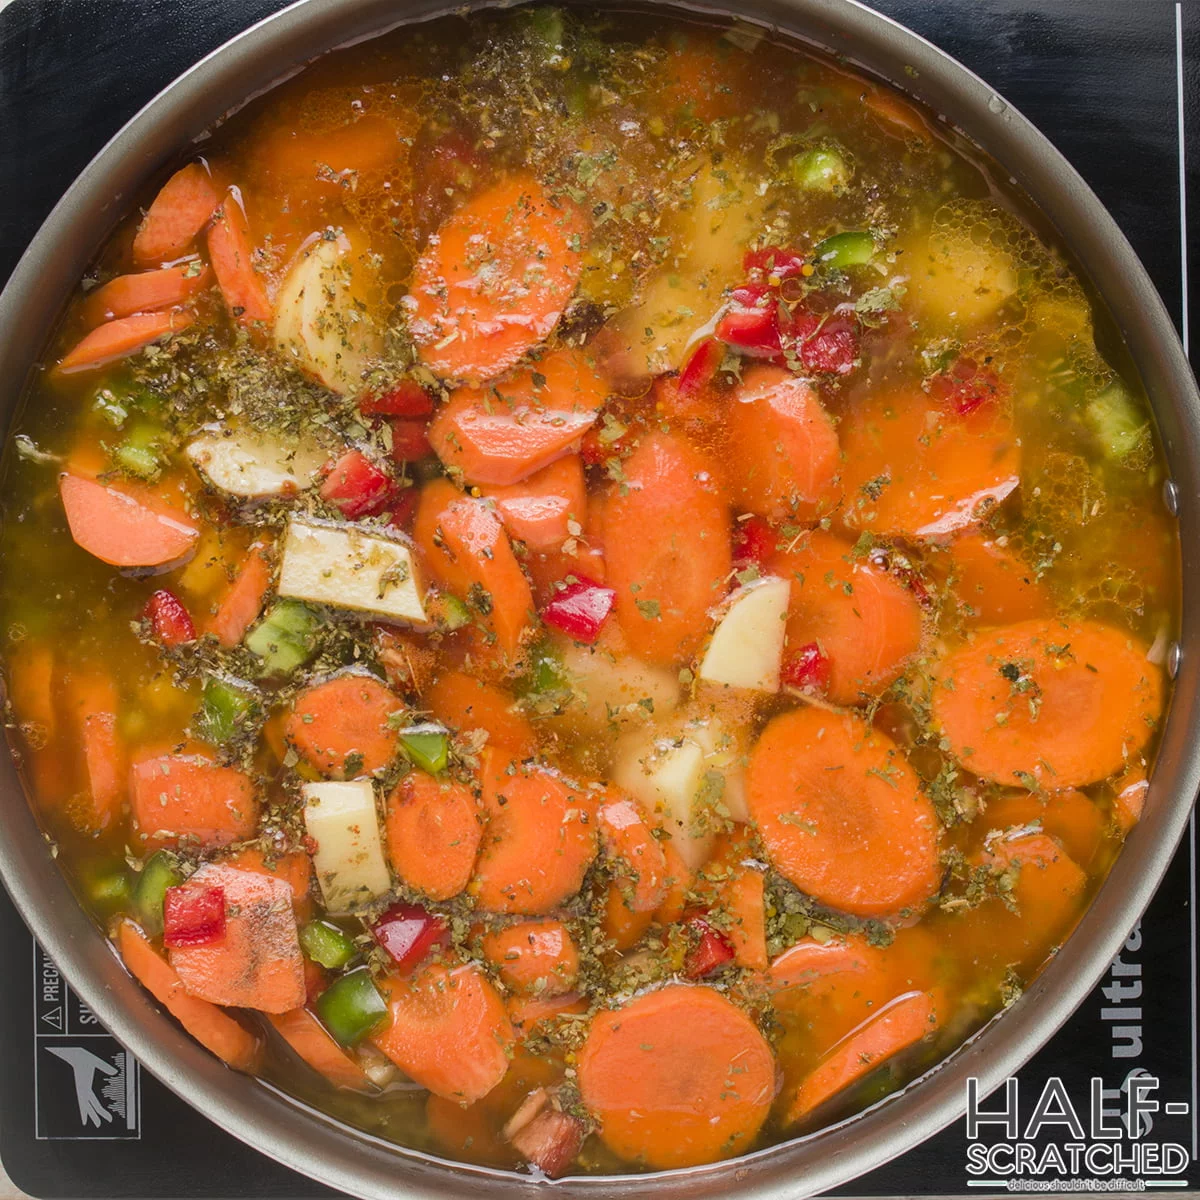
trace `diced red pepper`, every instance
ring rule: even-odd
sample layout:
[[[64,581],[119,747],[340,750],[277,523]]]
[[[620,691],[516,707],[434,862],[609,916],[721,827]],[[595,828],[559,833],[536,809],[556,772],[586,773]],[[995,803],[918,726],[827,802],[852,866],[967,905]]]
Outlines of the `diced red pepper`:
[[[399,491],[393,499],[389,524],[390,528],[410,533],[417,505],[419,489],[413,485]]]
[[[193,947],[212,944],[224,940],[226,929],[226,913],[224,889],[216,885],[186,882],[165,891],[163,905],[163,942],[169,948]]]
[[[452,189],[462,192],[473,187],[480,160],[473,147],[464,136],[454,129],[442,135],[421,157],[422,167],[421,178],[413,199],[414,215],[422,228],[437,224],[455,202],[453,196],[446,194]]]
[[[782,350],[779,297],[776,289],[760,283],[748,283],[732,290],[726,311],[719,321],[715,332],[718,339],[745,353],[762,357],[770,357],[780,354]]]
[[[872,565],[889,573],[911,591],[920,604],[927,607],[932,604],[933,597],[921,574],[908,558],[901,554],[896,554],[878,546],[870,552],[869,559]]]
[[[793,346],[805,370],[815,373],[846,375],[857,365],[859,354],[859,338],[856,322],[844,316],[823,317],[811,312],[797,310],[792,313],[790,324],[784,335],[784,344]]]
[[[715,929],[704,916],[694,914],[685,921],[695,942],[685,955],[684,972],[689,978],[695,979],[705,977],[734,959],[736,951],[729,939]]]
[[[781,673],[781,681],[784,686],[823,695],[828,689],[830,681],[830,661],[815,642],[804,646],[783,661]]]
[[[743,266],[748,275],[760,274],[764,277],[773,277],[781,281],[802,276],[806,260],[804,254],[795,250],[772,246],[749,250],[744,255]]]
[[[724,350],[720,341],[714,337],[707,337],[697,344],[682,367],[677,383],[678,391],[685,396],[690,396],[701,390],[711,382],[720,366],[724,355]]]
[[[735,567],[740,570],[749,566],[764,567],[775,550],[778,539],[776,533],[764,519],[758,516],[751,516],[735,523],[733,557]]]
[[[351,449],[341,456],[329,470],[320,490],[323,499],[337,507],[349,520],[379,514],[389,506],[396,484],[390,475],[359,450]]]
[[[929,382],[930,392],[939,402],[962,415],[967,415],[985,404],[1006,398],[1009,389],[994,370],[979,365],[970,357],[963,357],[956,360],[949,370],[934,376]]]
[[[427,416],[433,412],[433,396],[415,380],[408,379],[400,381],[385,391],[366,395],[359,402],[360,412],[366,416],[382,416],[415,417]]]
[[[435,946],[448,941],[448,929],[442,918],[417,905],[399,902],[387,909],[371,926],[371,932],[378,943],[400,967],[414,967],[424,960]]]
[[[169,590],[161,589],[150,596],[143,612],[143,618],[149,621],[155,638],[164,646],[175,647],[195,640],[196,632],[193,620],[184,604]]]
[[[430,456],[433,452],[427,436],[427,422],[422,418],[403,418],[392,421],[392,456],[399,463],[419,461]]]
[[[615,591],[585,577],[573,576],[574,580],[556,593],[543,609],[541,615],[544,622],[562,631],[575,640],[589,644],[594,643],[615,602]]]

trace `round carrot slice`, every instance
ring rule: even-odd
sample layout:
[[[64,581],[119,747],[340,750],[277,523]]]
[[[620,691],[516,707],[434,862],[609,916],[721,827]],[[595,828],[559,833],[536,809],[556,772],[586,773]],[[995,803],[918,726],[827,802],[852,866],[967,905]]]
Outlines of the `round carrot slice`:
[[[880,917],[923,905],[939,888],[938,827],[932,804],[919,790],[917,779],[897,745],[856,716],[806,706],[778,717],[768,725],[751,753],[745,779],[748,807],[775,868],[795,885],[824,904],[859,915]]]
[[[667,891],[667,865],[663,849],[643,811],[637,802],[611,787],[598,812],[601,845],[606,856],[619,864],[614,883],[630,911],[640,913],[653,912],[665,899]]]
[[[401,780],[388,796],[385,829],[388,854],[392,867],[401,881],[435,901],[447,900],[463,891],[471,879],[482,834],[482,816],[474,794],[469,787],[457,782],[440,780],[422,771],[412,771]]]
[[[1059,842],[1074,861],[1086,869],[1100,850],[1105,834],[1105,819],[1098,805],[1080,791],[1070,789],[1051,793],[1032,793],[1007,795],[988,801],[985,811],[975,820],[976,827],[986,831],[1005,831],[1021,827],[1044,832]]]
[[[1115,773],[1148,742],[1163,706],[1162,670],[1146,660],[1147,647],[1129,634],[1099,623],[1032,620],[990,631],[945,658],[939,667],[933,697],[933,716],[949,741],[952,754],[971,772],[999,783],[1032,785],[1031,780],[1056,789],[1084,786]]]
[[[599,1122],[601,1139],[619,1156],[660,1170],[686,1167],[740,1154],[751,1146],[766,1117],[776,1089],[776,1066],[770,1048],[751,1019],[716,991],[704,986],[672,985],[636,998],[622,1008],[597,1015],[578,1059],[578,1077],[584,1103]]]
[[[568,993],[574,988],[579,970],[579,951],[567,927],[559,920],[526,921],[487,933],[482,940],[482,953],[497,969],[503,983],[514,992],[550,997]]]
[[[723,598],[732,566],[731,523],[727,501],[715,486],[709,462],[681,438],[657,432],[645,438],[624,465],[625,480],[609,497],[603,514],[608,585],[616,591],[616,614],[633,654],[647,661],[667,665],[692,655],[711,626],[709,610]]]
[[[359,1090],[371,1090],[371,1083],[357,1062],[330,1036],[312,1013],[301,1007],[279,1014],[268,1014],[268,1019],[292,1050],[310,1067],[322,1075],[335,1087]]]
[[[848,411],[839,430],[845,460],[843,521],[849,528],[917,538],[941,538],[972,526],[992,507],[1013,492],[1020,482],[1020,451],[1009,416],[989,403],[965,415],[951,412],[917,389],[869,395]]]
[[[899,676],[907,661],[919,648],[923,626],[922,610],[914,594],[899,581],[856,551],[851,543],[817,528],[803,535],[791,549],[776,553],[769,563],[769,572],[791,581],[786,636],[785,658],[815,643],[829,663],[828,699],[839,705],[855,704],[881,692]]]
[[[529,757],[537,751],[537,737],[532,726],[517,706],[515,699],[503,690],[462,672],[444,671],[423,694],[423,701],[440,721],[463,734],[478,730],[486,732],[489,745],[505,747],[518,757]]]
[[[815,1069],[802,1081],[787,1108],[783,1124],[790,1125],[803,1119],[824,1103],[896,1055],[917,1043],[937,1029],[938,1021],[934,997],[926,992],[910,992],[897,998],[840,1042]]]
[[[381,682],[368,675],[352,673],[338,676],[305,690],[296,699],[286,725],[287,740],[309,764],[329,777],[352,778],[377,771],[388,764],[396,753],[398,734],[390,719],[405,708],[403,702]]]
[[[577,893],[597,850],[594,803],[586,793],[570,785],[566,780],[543,768],[526,769],[510,761],[505,754],[487,751],[482,769],[484,806],[489,816],[473,885],[480,909],[526,915],[539,915],[549,911]]]
[[[500,375],[552,332],[579,279],[587,221],[580,209],[568,200],[553,197],[529,174],[515,174],[472,198],[443,224],[416,265],[410,295],[406,298],[409,326],[423,362],[442,376],[478,382]]]
[[[776,522],[792,517],[809,521],[834,508],[840,493],[835,481],[840,462],[839,443],[833,422],[809,384],[780,367],[758,366],[746,372],[725,413],[732,458],[730,475],[736,480],[735,496],[751,511]]]
[[[1032,570],[994,540],[976,532],[969,532],[957,538],[945,553],[949,589],[967,625],[996,625],[1052,615],[1054,607],[1049,591]]]
[[[451,969],[435,963],[411,978],[389,977],[381,986],[389,1003],[390,1025],[371,1039],[404,1073],[434,1094],[468,1106],[486,1095],[505,1077],[515,1037],[501,997],[479,968],[470,964]]]

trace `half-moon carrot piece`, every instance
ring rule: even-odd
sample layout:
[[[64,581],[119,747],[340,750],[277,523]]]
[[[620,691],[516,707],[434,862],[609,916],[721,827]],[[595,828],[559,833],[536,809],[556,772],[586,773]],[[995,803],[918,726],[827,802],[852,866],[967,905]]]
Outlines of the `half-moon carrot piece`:
[[[135,262],[146,265],[167,262],[178,258],[186,252],[211,218],[220,202],[220,195],[212,180],[206,164],[193,161],[170,177],[160,190],[144,216],[133,242],[132,251]]]
[[[228,648],[239,644],[247,631],[254,623],[261,612],[271,585],[271,568],[268,545],[257,541],[250,548],[237,575],[218,603],[217,611],[213,614],[208,624],[209,632],[214,634],[222,645]]]
[[[173,309],[169,311],[137,314],[102,324],[84,336],[56,365],[55,371],[63,376],[93,370],[135,353],[151,343],[183,330],[193,323],[195,317],[189,311]]]
[[[119,696],[115,682],[107,672],[71,672],[64,682],[62,704],[65,713],[74,724],[81,742],[86,790],[70,800],[68,807],[72,822],[80,832],[95,835],[112,828],[121,818],[128,789],[128,749],[118,727]]]
[[[670,925],[679,921],[688,907],[688,897],[695,880],[695,873],[669,838],[659,843],[664,856],[666,893],[660,905],[655,911],[655,920],[662,925]]]
[[[651,913],[663,903],[667,894],[667,863],[662,846],[643,810],[634,800],[614,788],[609,788],[598,810],[599,834],[603,853],[615,867],[613,882],[626,907],[633,913]]]
[[[704,895],[708,908],[706,919],[733,945],[736,963],[745,968],[762,971],[768,967],[766,934],[765,878],[762,868],[751,861],[752,852],[744,836],[724,836],[712,859],[701,869],[701,883],[697,889]]]
[[[472,887],[480,909],[531,916],[545,914],[577,893],[597,852],[595,800],[585,791],[547,769],[525,767],[511,761],[503,751],[485,750],[481,772],[483,802],[488,818]]]
[[[263,278],[259,275],[254,262],[255,251],[240,191],[232,186],[225,195],[207,236],[208,253],[230,316],[245,325],[271,320],[273,311]]]
[[[235,1069],[252,1072],[259,1058],[260,1044],[256,1037],[216,1005],[190,995],[184,987],[177,973],[150,943],[141,930],[131,920],[125,919],[119,923],[116,938],[117,948],[127,969],[180,1023],[187,1032],[216,1056]]]
[[[136,841],[148,849],[176,844],[182,838],[192,838],[202,847],[221,846],[251,838],[256,830],[259,808],[252,780],[238,768],[223,766],[202,755],[165,755],[136,757],[132,769],[130,803]]]
[[[552,332],[579,279],[587,221],[581,210],[568,200],[551,196],[533,176],[517,172],[470,199],[439,228],[416,265],[407,305],[411,332],[423,362],[441,376],[481,383],[502,373]]]
[[[159,269],[116,277],[89,294],[81,307],[81,317],[90,328],[114,319],[178,306],[208,285],[210,278],[209,268],[198,259]]]
[[[287,1044],[305,1063],[336,1087],[357,1090],[369,1090],[372,1085],[362,1069],[325,1030],[318,1020],[305,1008],[299,1007],[287,1012],[268,1015],[269,1021]]]
[[[888,1060],[936,1031],[938,1023],[935,998],[927,992],[911,992],[898,997],[842,1040],[800,1084],[786,1111],[783,1124],[791,1125],[805,1118],[821,1105]]]
[[[799,536],[787,550],[774,553],[767,570],[791,582],[784,659],[815,643],[829,664],[828,700],[839,705],[859,704],[882,691],[896,679],[920,646],[924,622],[919,601],[905,585],[867,557],[856,554],[853,543],[817,528]]]
[[[693,654],[712,625],[708,611],[722,600],[732,570],[731,523],[728,502],[715,485],[710,462],[680,437],[655,432],[645,438],[624,465],[624,483],[610,494],[604,509],[607,585],[616,591],[616,614],[633,653],[647,662],[671,665]]]
[[[954,413],[916,389],[871,393],[851,406],[838,429],[845,461],[842,474],[845,502],[841,518],[850,529],[917,538],[943,538],[970,527],[1017,488],[1020,480],[1020,449],[1010,417],[998,405],[986,404],[967,414]]]
[[[771,992],[777,992],[809,987],[819,980],[844,973],[863,974],[874,968],[878,953],[859,939],[837,937],[824,942],[811,938],[802,938],[774,959],[765,974],[765,981]]]
[[[462,892],[471,880],[482,835],[483,819],[476,797],[469,787],[453,780],[440,780],[422,771],[414,770],[402,778],[387,798],[385,829],[387,852],[396,875],[403,883],[435,901],[447,900]]]
[[[974,640],[946,657],[937,668],[932,703],[934,719],[949,741],[951,753],[972,773],[1003,784],[1061,789],[1084,786],[1118,772],[1149,740],[1163,707],[1162,669],[1146,660],[1147,647],[1134,636],[1101,623],[1031,620],[981,633]]]
[[[488,1094],[506,1075],[515,1035],[500,995],[478,967],[469,964],[451,969],[434,963],[410,978],[390,977],[380,985],[388,1002],[391,1023],[371,1040],[414,1081],[436,1095],[468,1106]]]
[[[532,551],[558,551],[572,535],[571,526],[576,526],[576,536],[585,526],[587,506],[584,474],[581,460],[576,453],[560,459],[518,483],[504,486],[494,485],[483,489],[483,495],[493,500],[510,537],[523,542]]]
[[[585,351],[564,349],[553,352],[503,381],[485,388],[466,386],[456,389],[436,414],[429,427],[428,439],[444,465],[469,485],[504,486],[516,484],[572,452],[604,402],[608,389]]]
[[[519,1039],[524,1039],[533,1033],[537,1026],[545,1022],[552,1022],[561,1017],[579,1016],[588,1012],[588,1002],[576,992],[555,996],[513,996],[506,999],[506,1009]]]
[[[727,403],[725,419],[732,461],[727,469],[734,484],[735,497],[748,510],[775,522],[787,519],[813,520],[835,508],[840,492],[836,480],[840,464],[840,452],[835,424],[808,383],[780,367],[760,366],[749,369]]]
[[[1021,827],[1043,832],[1058,841],[1077,864],[1087,870],[1099,851],[1105,837],[1105,818],[1098,805],[1079,790],[1070,789],[1049,793],[1007,794],[987,802],[985,810],[976,818],[975,827],[981,830],[1002,832]]]
[[[750,754],[746,777],[747,807],[775,868],[803,891],[829,906],[862,916],[882,916],[919,908],[933,896],[940,884],[938,825],[934,809],[897,745],[856,716],[805,706],[772,719]]]
[[[300,850],[279,853],[265,850],[261,844],[251,843],[221,857],[218,861],[229,867],[273,876],[287,883],[292,893],[293,908],[299,914],[311,905],[311,895],[314,876],[311,857],[304,851]]]
[[[423,693],[422,701],[441,722],[462,734],[481,729],[487,733],[489,745],[507,748],[516,758],[526,758],[536,753],[538,742],[532,725],[519,709],[516,700],[502,689],[462,672],[443,671]]]
[[[717,991],[705,986],[672,985],[640,996],[620,1008],[598,1014],[578,1058],[579,1083],[584,1103],[599,1123],[600,1137],[617,1156],[657,1169],[681,1168],[740,1154],[751,1146],[767,1115],[776,1091],[776,1064],[770,1048],[752,1020]]]
[[[654,923],[654,912],[634,911],[630,908],[620,880],[610,880],[603,892],[602,930],[606,939],[618,953],[624,953],[638,943]]]
[[[404,702],[374,676],[351,672],[332,678],[307,689],[296,697],[286,727],[287,740],[307,762],[328,777],[351,778],[380,770],[391,761],[397,751],[399,734],[391,718],[405,709]]]
[[[1054,604],[1047,588],[1036,576],[1035,572],[992,538],[977,532],[967,532],[954,540],[942,556],[947,560],[948,589],[968,625],[997,625],[1053,615]]]
[[[64,474],[59,481],[60,494],[73,540],[83,549],[110,565],[125,568],[159,568],[179,563],[192,553],[199,538],[199,529],[186,514],[149,496],[137,496],[80,475]]]
[[[1141,818],[1149,785],[1144,766],[1136,764],[1114,783],[1113,814],[1118,828],[1123,835],[1127,835]]]
[[[580,961],[578,948],[566,925],[555,919],[523,921],[485,933],[481,941],[482,954],[492,963],[506,987],[516,993],[549,997],[569,993],[574,989],[578,976]]]

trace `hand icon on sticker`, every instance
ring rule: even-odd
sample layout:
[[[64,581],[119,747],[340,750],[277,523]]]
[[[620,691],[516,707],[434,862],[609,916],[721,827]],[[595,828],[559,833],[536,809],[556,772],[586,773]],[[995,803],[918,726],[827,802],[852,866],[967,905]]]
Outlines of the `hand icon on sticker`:
[[[68,1047],[48,1046],[48,1052],[69,1064],[73,1070],[76,1097],[79,1108],[81,1122],[85,1127],[90,1124],[100,1127],[102,1121],[111,1122],[113,1117],[92,1089],[98,1072],[109,1076],[117,1074],[117,1068],[91,1052],[81,1047]]]

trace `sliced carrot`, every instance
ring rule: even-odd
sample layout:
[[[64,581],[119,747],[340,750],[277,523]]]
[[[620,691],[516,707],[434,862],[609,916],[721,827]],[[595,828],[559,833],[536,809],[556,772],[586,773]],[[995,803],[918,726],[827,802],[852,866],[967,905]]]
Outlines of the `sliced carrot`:
[[[842,475],[845,500],[842,518],[849,528],[916,538],[942,538],[970,527],[1017,488],[1020,480],[1020,449],[1010,417],[998,407],[988,403],[967,414],[952,413],[918,389],[895,392],[871,392],[848,410],[838,430],[845,459]]]
[[[917,778],[897,745],[856,716],[807,706],[772,719],[751,752],[746,775],[747,804],[773,866],[796,886],[823,903],[861,916],[884,916],[920,907],[934,895],[940,884],[938,824],[931,802],[921,793]]]
[[[624,953],[637,944],[649,930],[654,921],[654,913],[650,911],[636,911],[629,907],[626,891],[618,880],[611,880],[603,892],[602,930],[606,940],[617,953]]]
[[[774,553],[767,570],[791,582],[784,659],[815,643],[829,664],[828,700],[841,705],[857,704],[883,691],[897,678],[920,645],[923,629],[922,607],[912,592],[886,571],[858,553],[850,542],[817,528],[799,536],[787,550]]]
[[[568,993],[574,989],[579,971],[579,952],[568,928],[560,921],[552,919],[521,922],[487,932],[480,943],[483,954],[496,969],[506,987],[516,993],[541,996],[554,996]]]
[[[914,135],[926,143],[932,141],[928,124],[918,108],[897,94],[882,86],[869,86],[863,92],[861,81],[855,81],[855,90],[880,125],[891,133],[901,136]]]
[[[1048,793],[1010,794],[988,801],[985,809],[975,822],[976,828],[989,831],[1007,831],[1019,827],[1037,827],[1059,842],[1076,863],[1086,870],[1097,855],[1104,840],[1104,817],[1099,807],[1087,796],[1075,789]]]
[[[404,702],[374,676],[353,671],[337,676],[304,690],[296,697],[286,727],[287,740],[308,763],[328,777],[353,778],[381,770],[394,758],[400,741],[395,716],[405,710]]]
[[[811,987],[820,980],[846,973],[861,975],[875,967],[878,952],[859,939],[837,937],[824,942],[811,938],[802,938],[774,959],[766,972],[765,980],[772,993]]]
[[[661,69],[661,77],[654,89],[656,111],[661,111],[672,117],[682,116],[706,123],[735,116],[739,111],[738,97],[742,86],[737,73],[737,59],[724,47],[711,44],[701,34],[690,33],[672,36]]]
[[[705,899],[708,911],[706,917],[733,945],[737,965],[764,972],[769,964],[766,935],[765,875],[760,866],[753,862],[751,850],[744,836],[725,837],[713,857],[702,870],[700,890]]]
[[[46,643],[26,641],[15,648],[7,663],[8,697],[22,737],[21,760],[31,787],[33,799],[44,808],[56,807],[61,803],[70,803],[71,780],[68,760],[57,743],[59,724],[55,691],[57,657],[52,646]]]
[[[1031,569],[996,541],[980,533],[969,532],[955,539],[946,552],[949,563],[949,588],[967,624],[984,625],[1005,624],[1053,614],[1054,604],[1048,590]]]
[[[65,474],[59,480],[60,493],[72,537],[80,547],[110,565],[126,568],[164,567],[183,561],[194,549],[200,534],[197,526],[181,511],[145,496],[136,496],[79,475]]]
[[[1030,786],[1030,779],[1053,789],[1080,787],[1114,774],[1147,743],[1163,709],[1162,669],[1146,660],[1147,647],[1132,635],[1099,623],[1030,620],[983,633],[940,663],[933,695],[933,716],[949,741],[951,753],[971,772],[999,783]]]
[[[695,874],[669,838],[659,843],[664,856],[666,892],[663,900],[654,915],[657,922],[665,926],[679,921],[688,905],[688,896],[695,881]]]
[[[517,656],[525,636],[535,622],[532,593],[499,518],[486,502],[465,496],[446,480],[434,480],[422,488],[414,524],[414,537],[433,576],[480,613],[486,626],[494,631],[499,649],[512,660]]]
[[[576,453],[558,460],[516,484],[491,486],[483,489],[483,495],[494,501],[501,519],[511,537],[523,542],[533,551],[554,551],[583,530],[587,508],[584,474],[581,460]]]
[[[731,457],[729,468],[737,500],[749,510],[777,523],[788,518],[811,521],[833,510],[841,493],[836,481],[841,461],[836,426],[810,385],[783,368],[759,365],[746,372],[725,409]]]
[[[515,174],[470,199],[441,226],[415,267],[407,303],[410,329],[424,363],[442,376],[479,382],[500,375],[552,332],[577,283],[582,267],[582,242],[589,228],[581,210],[570,201],[552,198],[537,180],[526,174]]]
[[[504,747],[519,758],[531,757],[537,750],[537,737],[531,724],[518,708],[515,699],[505,691],[461,672],[448,671],[440,674],[423,695],[423,701],[440,721],[463,734],[482,729],[488,734],[488,745]]]
[[[371,1040],[411,1078],[434,1094],[467,1105],[484,1097],[504,1078],[515,1036],[499,993],[476,966],[470,964],[451,969],[438,965],[429,966],[411,978],[391,977],[381,985],[389,1005],[390,1025]]]
[[[1141,819],[1149,784],[1144,768],[1140,766],[1133,766],[1114,784],[1113,812],[1118,828],[1123,835],[1127,835]]]
[[[555,1022],[560,1018],[583,1015],[588,1011],[588,1002],[576,992],[553,996],[513,996],[506,999],[506,1009],[518,1039],[523,1040],[532,1034],[539,1025]]]
[[[133,242],[132,249],[134,260],[141,264],[157,264],[177,259],[185,253],[211,218],[221,200],[205,163],[193,162],[180,169],[164,184],[144,216]]]
[[[269,1014],[268,1018],[275,1029],[294,1052],[309,1066],[323,1076],[336,1087],[357,1090],[365,1090],[371,1087],[370,1081],[356,1061],[327,1033],[320,1023],[306,1008],[299,1007],[285,1013]]]
[[[526,768],[511,762],[503,752],[484,751],[482,770],[483,800],[488,819],[473,886],[480,909],[526,915],[544,914],[576,894],[597,851],[595,802],[586,792],[545,768]]]
[[[201,261],[192,261],[147,272],[119,276],[89,294],[81,307],[81,317],[90,328],[106,321],[179,306],[210,283],[210,271]]]
[[[128,789],[128,749],[118,729],[117,719],[120,703],[115,682],[108,673],[71,673],[65,682],[62,705],[78,732],[82,748],[86,792],[73,798],[69,810],[72,822],[80,832],[95,835],[112,828],[121,820]]]
[[[260,541],[251,546],[237,575],[226,591],[208,624],[208,631],[214,634],[222,645],[228,648],[239,644],[247,631],[260,615],[271,585],[272,575],[268,546]]]
[[[598,1014],[578,1058],[578,1079],[584,1103],[599,1123],[601,1138],[617,1156],[657,1169],[686,1167],[740,1154],[751,1146],[764,1121],[776,1091],[776,1064],[770,1048],[750,1018],[713,989],[703,986],[672,985],[640,996],[618,1009]]]
[[[453,392],[448,402],[439,409],[429,428],[429,441],[447,468],[469,485],[510,486],[528,478],[574,450],[585,431],[593,424],[606,396],[606,385],[585,352],[567,349],[555,351],[500,383],[483,388],[462,386]]]
[[[173,948],[168,952],[171,965],[190,994],[219,1005],[251,1008],[267,1013],[283,1013],[304,1005],[306,997],[303,957],[299,943],[290,886],[284,879],[211,861],[201,866],[188,880],[188,886],[220,888],[224,892],[225,930],[223,939],[207,944]]]
[[[263,280],[254,263],[255,252],[240,192],[235,188],[230,188],[223,200],[207,236],[209,256],[228,310],[235,319],[245,325],[272,319],[272,306]]]
[[[387,170],[396,165],[402,151],[399,126],[379,115],[365,114],[328,129],[304,129],[288,123],[272,131],[271,135],[254,142],[254,168],[285,183],[298,182],[323,185],[323,190],[334,195],[354,182],[354,177]]]
[[[934,997],[926,992],[911,992],[897,998],[841,1041],[802,1082],[787,1107],[784,1123],[789,1126],[805,1118],[821,1105],[896,1055],[916,1044],[937,1030],[938,1018]]]
[[[215,1005],[188,994],[175,970],[151,945],[142,932],[131,920],[121,920],[116,936],[117,948],[128,970],[180,1023],[189,1034],[219,1058],[235,1069],[251,1072],[257,1064],[260,1048],[259,1040],[234,1019]]]
[[[666,900],[668,868],[663,848],[642,808],[633,799],[610,787],[598,810],[599,832],[603,853],[612,862],[614,869],[613,881],[627,908],[632,912],[651,913]]]
[[[174,845],[185,839],[204,847],[224,845],[253,837],[256,828],[259,808],[252,779],[236,768],[222,766],[200,755],[166,755],[136,758],[132,770],[131,799],[132,816],[137,840],[148,848]]]
[[[471,879],[482,834],[482,815],[474,793],[466,785],[450,780],[440,780],[421,771],[415,770],[403,777],[387,798],[385,835],[388,855],[397,877],[405,884],[435,901],[447,900],[462,892]]]
[[[293,907],[298,913],[311,906],[311,897],[314,874],[310,857],[302,850],[279,853],[252,843],[222,857],[219,861],[227,866],[248,872],[270,875],[287,883],[291,891]]]
[[[625,482],[610,494],[604,512],[608,585],[616,591],[616,613],[633,653],[646,661],[667,665],[688,657],[695,651],[712,624],[708,611],[723,598],[731,571],[731,522],[726,498],[714,486],[710,464],[684,440],[668,434],[655,433],[646,437],[624,465]]]
[[[192,324],[195,317],[185,310],[174,309],[169,311],[138,314],[107,322],[88,333],[58,362],[54,371],[66,375],[93,370],[135,353],[151,343],[183,330]]]

